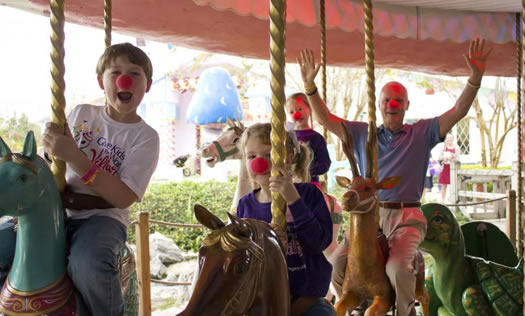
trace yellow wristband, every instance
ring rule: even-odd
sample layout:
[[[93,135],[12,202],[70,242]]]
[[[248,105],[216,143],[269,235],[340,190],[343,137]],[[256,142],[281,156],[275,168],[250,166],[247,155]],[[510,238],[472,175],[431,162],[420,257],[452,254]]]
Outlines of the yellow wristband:
[[[316,84],[314,83],[311,85],[305,86],[304,88],[306,92],[309,91],[311,91],[315,89],[316,88]]]
[[[90,186],[92,185],[94,181],[98,174],[99,170],[98,168],[88,180],[84,182],[85,185]]]

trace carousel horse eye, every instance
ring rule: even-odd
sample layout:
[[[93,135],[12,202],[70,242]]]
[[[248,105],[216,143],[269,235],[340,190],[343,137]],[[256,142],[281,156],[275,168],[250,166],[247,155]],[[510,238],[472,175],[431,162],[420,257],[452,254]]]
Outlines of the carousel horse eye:
[[[440,224],[444,222],[443,218],[440,216],[435,216],[432,220],[433,223]]]
[[[241,138],[238,137],[234,139],[233,142],[235,145],[239,140]]]
[[[21,182],[25,183],[28,179],[28,175],[26,174],[21,174],[20,177]]]
[[[249,259],[248,257],[246,261],[237,262],[239,263],[235,264],[233,271],[234,274],[237,275],[245,273],[247,270],[248,265],[249,261]]]

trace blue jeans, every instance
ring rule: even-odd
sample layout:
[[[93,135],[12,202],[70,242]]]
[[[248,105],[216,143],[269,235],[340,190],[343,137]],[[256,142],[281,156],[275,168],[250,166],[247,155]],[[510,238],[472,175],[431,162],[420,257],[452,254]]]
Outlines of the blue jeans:
[[[304,313],[300,316],[335,316],[335,311],[333,306],[327,302],[326,302],[324,298],[319,298],[316,303],[315,303]]]
[[[69,275],[83,299],[87,308],[92,315],[117,316],[124,315],[124,306],[120,283],[120,277],[118,271],[118,257],[121,249],[124,245],[127,237],[125,226],[116,220],[105,216],[94,216],[88,219],[71,220],[67,221],[65,229],[69,248],[67,269]],[[0,273],[0,282],[4,282],[14,258],[16,235],[13,230],[13,222],[0,223]]]
[[[118,257],[121,249],[124,245],[127,237],[126,229],[124,225],[116,220],[105,216],[94,216],[87,219],[69,220],[66,225],[66,239],[69,243],[68,273],[92,315],[118,316],[124,314],[124,306],[120,283],[120,278],[118,270]]]

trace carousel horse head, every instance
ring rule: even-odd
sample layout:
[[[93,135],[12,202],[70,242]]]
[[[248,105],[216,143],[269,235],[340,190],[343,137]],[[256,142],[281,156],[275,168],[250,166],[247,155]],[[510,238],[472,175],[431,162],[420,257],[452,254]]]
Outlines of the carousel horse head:
[[[242,155],[237,146],[241,136],[245,129],[245,126],[241,122],[227,118],[227,123],[228,127],[224,130],[218,138],[210,144],[203,147],[200,152],[201,158],[206,159],[206,163],[211,167],[214,167],[216,163],[229,159],[240,159]]]
[[[29,132],[26,137],[22,153],[12,153],[10,149],[0,137],[0,217],[6,215],[20,217],[26,215],[29,210],[49,191],[50,187],[56,187],[52,174],[47,164],[42,158],[37,155],[37,150],[33,132]],[[53,196],[47,196],[47,198],[56,198],[56,203],[60,203],[58,193]]]
[[[199,277],[187,307],[179,315],[281,315],[289,315],[290,298],[285,255],[277,236],[268,223],[252,219],[242,219],[228,213],[230,223],[226,225],[217,217],[200,205],[195,205],[194,209],[197,220],[212,231],[205,236],[199,252]]]

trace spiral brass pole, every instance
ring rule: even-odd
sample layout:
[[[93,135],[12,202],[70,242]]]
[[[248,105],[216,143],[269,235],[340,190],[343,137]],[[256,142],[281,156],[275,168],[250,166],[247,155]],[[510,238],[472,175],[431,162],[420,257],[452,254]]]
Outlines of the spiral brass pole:
[[[112,0],[104,0],[104,22],[105,42],[105,46],[106,48],[110,46],[111,46],[112,38],[112,33],[111,35],[112,29]]]
[[[325,4],[325,0],[320,0],[320,30],[321,52],[321,96],[326,103],[327,101],[327,87],[326,64],[326,21]],[[322,126],[322,133],[325,140],[328,141],[328,130]],[[322,180],[327,181],[327,176],[325,173]]]
[[[365,66],[367,78],[368,114],[368,133],[367,150],[371,155],[371,157],[367,157],[367,176],[373,176],[377,181],[377,174],[378,170],[377,163],[377,138],[376,115],[375,80],[374,52],[373,37],[373,8],[371,0],[363,0],[364,18],[365,50]]]
[[[50,0],[51,45],[51,62],[52,60],[51,73],[52,80],[51,87],[52,97],[51,104],[52,112],[51,121],[56,124],[61,128],[64,129],[66,123],[65,108],[66,104],[64,95],[65,87],[65,83],[64,79],[65,71],[64,60],[65,56],[64,41],[64,25],[65,21],[64,10],[64,0]],[[65,178],[66,166],[65,162],[54,157],[53,158],[52,171],[56,180],[59,190],[63,191],[66,184]]]
[[[518,235],[519,243],[519,253],[520,257],[523,256],[523,230],[525,218],[524,220],[523,216],[523,205],[521,202],[521,192],[523,188],[522,178],[522,164],[523,138],[522,123],[519,119],[521,119],[521,114],[522,106],[520,101],[518,108],[518,163],[518,198],[517,196],[518,204],[518,210],[519,218],[518,223],[519,231]],[[520,65],[523,65],[523,49],[523,44],[525,41],[525,32],[522,32],[520,53],[521,57],[518,62]],[[525,16],[525,0],[522,0],[521,3],[522,8],[521,17],[522,25],[525,30],[525,22],[523,19]],[[523,70],[520,77],[518,81],[523,79]],[[523,291],[523,298],[525,301],[525,291]],[[525,316],[525,305],[522,312]],[[525,287],[525,278],[523,278],[523,284]],[[524,66],[521,66],[522,70]]]
[[[523,197],[522,168],[523,153],[522,116],[522,90],[523,60],[523,41],[520,26],[521,17],[519,13],[516,13],[516,24],[517,70],[517,120],[518,124],[517,135],[517,140],[518,144],[517,149],[518,154],[517,159],[518,163],[517,184],[517,202],[518,218],[517,222],[518,226],[518,243],[517,247],[518,257],[523,257],[523,205],[522,201]]]
[[[285,144],[287,137],[287,133],[285,129],[286,117],[284,109],[285,101],[285,95],[284,91],[285,85],[285,35],[286,13],[286,0],[270,0],[270,8],[269,12],[270,18],[270,51],[271,55],[270,62],[270,69],[272,74],[271,85],[272,94],[271,99],[272,112],[271,123],[272,127],[271,138],[271,160],[273,166],[285,167],[286,149]],[[286,231],[286,221],[285,216],[286,204],[282,196],[278,193],[272,193],[272,202],[271,206],[272,218],[272,223],[276,223],[281,231]],[[270,175],[278,176],[279,172],[273,167]]]

